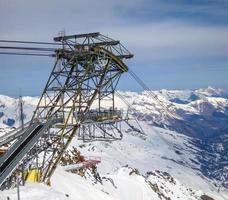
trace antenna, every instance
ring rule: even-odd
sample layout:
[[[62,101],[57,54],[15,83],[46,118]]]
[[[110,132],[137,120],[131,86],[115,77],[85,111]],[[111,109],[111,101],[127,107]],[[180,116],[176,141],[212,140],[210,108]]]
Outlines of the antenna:
[[[20,90],[19,96],[19,100],[18,104],[19,110],[19,121],[21,123],[19,123],[22,131],[24,128],[24,120],[23,105],[24,104],[23,99],[21,93],[21,92]]]

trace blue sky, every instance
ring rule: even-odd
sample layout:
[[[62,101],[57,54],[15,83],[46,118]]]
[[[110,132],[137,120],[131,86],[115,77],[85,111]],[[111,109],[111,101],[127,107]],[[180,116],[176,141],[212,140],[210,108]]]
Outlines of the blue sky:
[[[57,35],[59,31],[64,30],[69,34],[100,31],[99,32],[119,40],[136,56],[127,62],[130,68],[132,68],[151,89],[173,88],[178,89],[191,89],[210,86],[228,88],[228,0],[165,0],[92,0],[41,0],[37,1],[33,0],[0,0],[0,39],[19,40],[51,41],[53,37]],[[4,94],[16,97],[21,89],[23,95],[40,95],[51,70],[53,65],[53,58],[14,56],[0,55],[0,94]],[[119,89],[124,90],[129,90],[138,91],[142,89],[127,74],[122,77],[119,85]]]

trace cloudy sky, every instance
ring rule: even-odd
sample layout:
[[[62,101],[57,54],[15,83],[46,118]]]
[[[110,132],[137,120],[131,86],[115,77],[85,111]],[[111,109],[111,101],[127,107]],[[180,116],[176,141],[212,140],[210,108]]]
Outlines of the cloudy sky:
[[[59,31],[65,30],[66,34],[75,34],[87,32],[100,32],[120,41],[136,56],[127,62],[130,68],[138,74],[151,89],[173,88],[178,89],[191,89],[210,86],[228,88],[228,0],[193,0],[189,1],[185,0],[0,0],[0,39],[36,41],[51,41],[53,37],[57,35]],[[43,88],[53,65],[53,58],[14,56],[0,55],[0,94],[5,94],[13,96],[17,96],[20,90],[23,95],[39,95]],[[119,85],[119,89],[138,91],[142,89],[127,75],[124,75]]]

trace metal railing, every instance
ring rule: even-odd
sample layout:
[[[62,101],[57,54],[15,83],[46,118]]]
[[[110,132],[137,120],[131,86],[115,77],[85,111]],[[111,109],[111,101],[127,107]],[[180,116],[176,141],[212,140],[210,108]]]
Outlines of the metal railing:
[[[95,110],[91,110],[83,116],[83,114],[76,112],[74,114],[74,118],[75,116],[76,120],[78,119],[82,119],[83,117],[83,122],[98,122],[109,121],[113,121],[117,120],[122,119],[122,111],[118,110],[105,110],[101,111]]]

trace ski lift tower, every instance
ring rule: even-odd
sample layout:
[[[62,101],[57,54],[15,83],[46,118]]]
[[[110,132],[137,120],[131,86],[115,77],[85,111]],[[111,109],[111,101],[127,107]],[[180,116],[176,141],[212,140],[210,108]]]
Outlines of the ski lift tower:
[[[38,154],[41,148],[45,148],[44,155],[52,155],[43,157],[42,165],[37,167],[42,170],[41,181],[47,181],[54,171],[62,156],[72,139],[78,133],[82,133],[79,136],[85,137],[85,129],[89,129],[88,131],[93,140],[102,136],[91,135],[89,131],[97,126],[104,133],[102,138],[105,140],[116,140],[116,133],[112,134],[108,133],[105,126],[110,126],[121,136],[121,130],[118,129],[118,123],[121,119],[121,114],[115,108],[114,93],[120,77],[123,73],[128,71],[128,67],[123,61],[123,59],[128,59],[134,56],[119,42],[97,32],[93,33],[75,35],[61,36],[54,38],[54,42],[62,42],[62,48],[56,50],[55,56],[56,60],[54,67],[35,111],[32,121],[37,120],[47,122],[51,117],[55,116],[63,118],[63,123],[59,123],[54,127],[59,129],[52,137],[48,132],[39,142],[39,148],[35,148],[37,152],[32,154]],[[110,109],[106,110],[102,109],[102,103],[108,99],[112,102]],[[94,102],[98,102],[98,107],[95,111],[91,107]]]
[[[122,138],[122,133],[118,124],[122,119],[121,112],[115,109],[115,104],[114,93],[119,80],[122,74],[128,71],[128,67],[123,60],[131,58],[134,56],[119,42],[103,35],[98,32],[75,35],[64,35],[53,38],[56,43],[61,44],[61,48],[57,48],[52,56],[55,58],[55,63],[30,123],[25,126],[23,135],[19,137],[9,150],[14,152],[6,152],[2,159],[0,174],[0,181],[5,181],[7,188],[14,183],[13,178],[19,176],[23,179],[32,173],[36,172],[37,181],[48,183],[63,155],[72,140],[78,133],[78,137],[86,141],[101,140],[114,140]],[[104,105],[107,100],[112,102],[107,110]],[[97,108],[92,108],[93,103],[97,104]],[[96,135],[98,128],[100,135]],[[19,142],[23,139],[23,143]],[[23,149],[20,148],[23,144]]]

